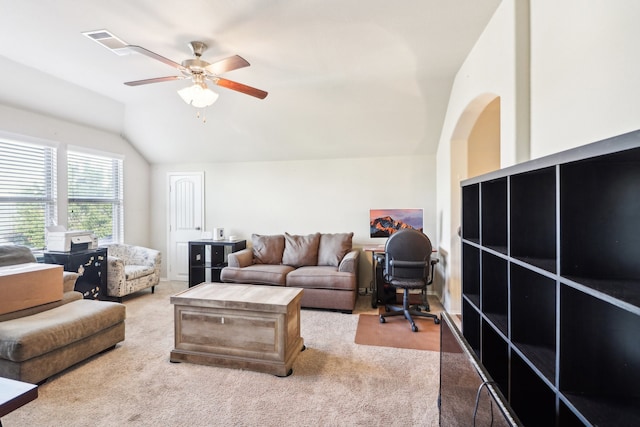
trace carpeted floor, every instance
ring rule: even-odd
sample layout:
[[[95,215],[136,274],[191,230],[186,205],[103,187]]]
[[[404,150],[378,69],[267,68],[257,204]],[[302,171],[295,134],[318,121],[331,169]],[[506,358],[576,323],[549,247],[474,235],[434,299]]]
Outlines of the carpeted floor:
[[[357,310],[352,315],[320,310],[301,310],[301,331],[307,347],[295,360],[293,375],[283,378],[255,372],[182,363],[169,363],[169,354],[173,346],[173,307],[169,301],[169,296],[186,288],[183,282],[161,282],[155,294],[145,291],[123,301],[127,308],[126,339],[114,349],[92,358],[50,379],[39,387],[39,398],[2,418],[3,427],[36,426],[230,426],[406,426],[411,425],[438,426],[437,404],[439,361],[439,352],[355,344],[359,313],[372,314],[369,297],[360,297]]]

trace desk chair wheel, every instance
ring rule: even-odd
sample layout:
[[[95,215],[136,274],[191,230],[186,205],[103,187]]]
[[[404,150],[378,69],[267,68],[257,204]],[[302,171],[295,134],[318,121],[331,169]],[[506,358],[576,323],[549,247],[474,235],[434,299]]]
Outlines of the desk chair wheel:
[[[413,332],[417,332],[418,331],[418,327],[413,323],[411,325],[411,329]]]
[[[386,320],[381,314],[379,317],[379,322],[381,323],[385,323],[386,321]]]
[[[436,324],[440,324],[440,319],[436,317],[435,319],[434,317],[434,323]]]

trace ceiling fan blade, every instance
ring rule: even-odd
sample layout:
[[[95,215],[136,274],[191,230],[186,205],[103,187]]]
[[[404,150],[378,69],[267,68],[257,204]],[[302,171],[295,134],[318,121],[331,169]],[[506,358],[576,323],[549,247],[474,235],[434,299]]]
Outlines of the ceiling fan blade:
[[[229,71],[249,66],[249,62],[245,60],[245,59],[238,55],[235,55],[230,57],[217,61],[207,66],[205,69],[208,72],[215,75],[219,75]]]
[[[212,80],[216,85],[224,87],[228,89],[234,90],[242,93],[262,99],[266,98],[268,92],[255,88],[236,82],[226,79],[217,77],[212,79]]]
[[[127,45],[127,48],[159,61],[165,64],[175,68],[181,71],[188,71],[188,69],[180,64],[153,52],[147,49],[140,46],[134,45]]]
[[[168,81],[179,80],[186,78],[182,76],[166,76],[168,77],[163,77],[147,79],[127,82],[123,83],[128,86],[136,86],[148,84]]]

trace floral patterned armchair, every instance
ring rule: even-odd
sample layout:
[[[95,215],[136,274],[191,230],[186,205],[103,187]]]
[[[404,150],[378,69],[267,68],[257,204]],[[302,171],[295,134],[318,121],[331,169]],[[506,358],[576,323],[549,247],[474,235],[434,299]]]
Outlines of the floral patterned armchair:
[[[108,246],[107,293],[108,296],[121,300],[122,297],[150,287],[153,294],[155,285],[159,284],[161,263],[161,252],[156,250],[138,246],[123,244],[112,244]]]

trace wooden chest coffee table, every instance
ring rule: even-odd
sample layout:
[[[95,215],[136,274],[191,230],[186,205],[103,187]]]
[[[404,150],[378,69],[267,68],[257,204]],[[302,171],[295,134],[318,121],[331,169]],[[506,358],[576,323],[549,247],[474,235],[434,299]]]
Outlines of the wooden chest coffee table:
[[[300,301],[304,290],[296,288],[285,288],[272,286],[214,283],[203,283],[172,296],[170,300],[174,304],[175,320],[175,346],[170,355],[170,362],[188,362],[209,365],[253,370],[286,377],[292,373],[292,365],[299,352],[304,349],[304,342],[300,335]]]

